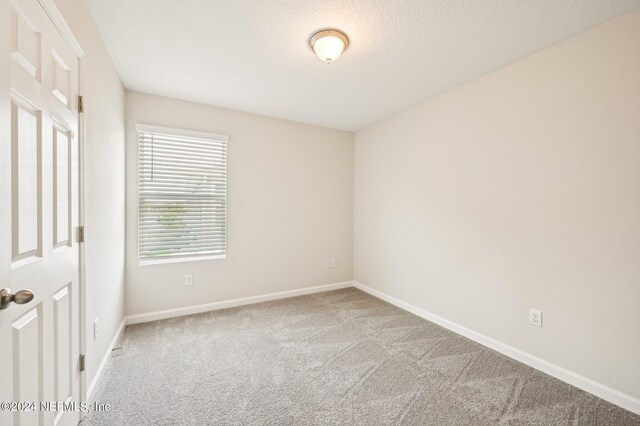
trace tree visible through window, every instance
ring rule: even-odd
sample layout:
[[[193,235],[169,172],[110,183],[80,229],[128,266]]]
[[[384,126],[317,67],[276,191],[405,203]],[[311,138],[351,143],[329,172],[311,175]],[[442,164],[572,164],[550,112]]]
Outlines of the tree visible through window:
[[[227,166],[227,136],[139,125],[138,130],[138,195],[139,199],[138,242],[138,257],[140,263],[150,263],[206,257],[224,257],[226,253]]]

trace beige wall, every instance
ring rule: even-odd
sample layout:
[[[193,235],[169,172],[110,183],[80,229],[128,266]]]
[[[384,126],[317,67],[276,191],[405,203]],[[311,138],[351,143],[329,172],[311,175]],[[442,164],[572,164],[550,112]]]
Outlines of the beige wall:
[[[83,0],[56,0],[56,4],[85,52],[85,73],[84,88],[81,92],[85,98],[85,123],[86,127],[85,156],[85,176],[86,274],[86,319],[87,365],[86,386],[90,384],[124,316],[124,223],[125,181],[124,156],[125,152],[124,133],[124,90],[95,24]],[[93,322],[98,317],[98,336],[94,341]]]
[[[622,392],[640,399],[640,9],[635,10],[356,133],[354,155],[354,279],[364,284]],[[544,328],[528,326],[528,308],[542,309]]]
[[[127,91],[126,109],[127,125],[127,314],[131,315],[228,300],[352,280],[352,195],[353,133],[345,132],[219,108]],[[137,262],[137,144],[135,123],[148,124],[218,133],[228,135],[228,250],[227,259],[139,266]],[[336,258],[336,269],[324,269],[324,259]],[[194,286],[184,286],[184,274],[194,273]]]

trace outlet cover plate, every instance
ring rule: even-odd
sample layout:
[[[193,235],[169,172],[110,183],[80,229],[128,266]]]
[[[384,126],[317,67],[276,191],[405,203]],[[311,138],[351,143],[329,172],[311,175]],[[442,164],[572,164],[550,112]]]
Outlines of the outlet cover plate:
[[[530,309],[529,312],[529,324],[539,327],[542,327],[542,311],[534,309]]]

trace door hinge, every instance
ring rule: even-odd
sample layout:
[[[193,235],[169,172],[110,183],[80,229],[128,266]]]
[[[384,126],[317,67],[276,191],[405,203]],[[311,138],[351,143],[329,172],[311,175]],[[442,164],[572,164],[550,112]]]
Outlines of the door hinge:
[[[85,233],[84,226],[79,226],[78,229],[78,242],[83,243],[84,243],[85,239]]]
[[[83,96],[78,96],[78,109],[79,113],[84,113],[84,105]]]
[[[80,372],[84,372],[85,370],[85,355],[83,354],[81,354],[79,360],[79,370]]]

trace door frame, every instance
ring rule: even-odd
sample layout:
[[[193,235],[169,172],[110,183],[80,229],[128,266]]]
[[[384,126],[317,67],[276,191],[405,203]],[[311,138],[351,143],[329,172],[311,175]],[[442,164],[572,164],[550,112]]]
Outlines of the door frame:
[[[37,0],[51,21],[78,58],[78,94],[83,97],[86,81],[85,77],[86,63],[86,58],[84,50],[68,25],[64,17],[55,4],[54,0]],[[78,226],[85,226],[85,202],[86,198],[85,193],[86,188],[85,181],[85,139],[86,125],[84,113],[78,112],[78,127],[77,131],[78,155],[78,178],[79,182],[78,197],[79,216],[78,221]],[[87,347],[86,328],[86,259],[85,246],[84,242],[79,242],[79,323],[79,350],[81,355],[86,354]],[[87,370],[80,372],[80,381],[79,398],[81,403],[87,401]]]

